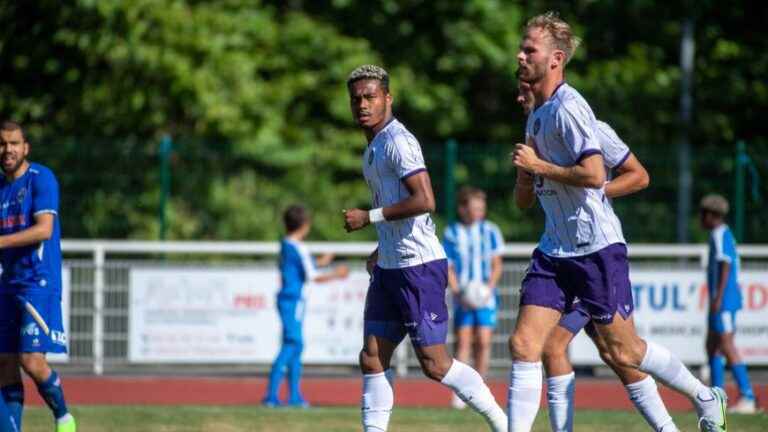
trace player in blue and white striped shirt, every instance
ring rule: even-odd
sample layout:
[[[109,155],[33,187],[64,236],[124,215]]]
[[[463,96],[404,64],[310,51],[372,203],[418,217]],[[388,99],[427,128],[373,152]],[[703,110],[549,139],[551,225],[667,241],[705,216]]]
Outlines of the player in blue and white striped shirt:
[[[444,232],[443,243],[449,262],[449,286],[453,294],[454,312],[453,320],[456,337],[456,359],[468,363],[474,347],[474,367],[483,377],[487,374],[490,355],[492,333],[496,325],[497,317],[498,294],[495,289],[502,273],[502,255],[504,244],[501,232],[495,224],[485,219],[486,213],[486,194],[481,190],[470,187],[463,187],[458,194],[459,203],[458,212],[460,220],[449,225]],[[485,284],[491,290],[484,307],[475,308],[463,300],[462,294],[471,283]],[[464,408],[463,401],[454,395],[452,405],[456,408]]]
[[[518,55],[519,78],[531,84],[536,107],[527,120],[525,144],[517,144],[513,156],[513,163],[519,169],[514,199],[520,208],[529,208],[537,197],[546,214],[546,227],[522,284],[520,313],[510,343],[513,364],[511,369],[508,408],[509,432],[527,431],[531,429],[538,410],[542,377],[542,352],[548,336],[577,297],[588,312],[597,332],[605,341],[613,360],[622,367],[641,369],[689,398],[697,410],[701,426],[710,431],[726,431],[724,411],[726,396],[722,389],[706,387],[666,348],[640,338],[629,318],[633,308],[626,246],[619,222],[603,191],[606,177],[601,145],[596,136],[596,119],[588,103],[574,88],[565,83],[565,66],[579,44],[569,25],[553,12],[534,17],[528,21]]]
[[[710,301],[706,346],[710,366],[712,386],[724,387],[725,381],[724,373],[726,359],[739,389],[740,399],[731,408],[731,412],[746,414],[756,413],[756,401],[744,361],[739,354],[734,341],[737,313],[742,307],[742,298],[738,280],[740,265],[740,260],[734,237],[725,221],[730,206],[725,198],[716,194],[704,196],[700,205],[700,222],[703,228],[710,231],[707,273],[707,283]]]

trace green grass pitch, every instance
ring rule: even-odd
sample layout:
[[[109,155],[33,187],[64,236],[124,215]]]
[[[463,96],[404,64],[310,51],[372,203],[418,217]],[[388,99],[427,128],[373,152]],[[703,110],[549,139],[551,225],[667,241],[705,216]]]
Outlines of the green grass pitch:
[[[136,406],[76,406],[71,410],[78,420],[78,432],[146,432],[252,432],[357,432],[361,430],[358,409],[353,407],[298,409],[266,409],[258,407]],[[481,418],[472,412],[427,408],[395,408],[389,430],[396,432],[458,432],[477,431],[482,432],[487,430]],[[580,411],[576,412],[575,431],[598,431],[645,432],[650,430],[638,413],[612,411]],[[729,415],[729,430],[735,432],[768,431],[768,416],[761,414],[749,416]],[[52,420],[47,409],[29,408],[25,409],[24,432],[49,432],[52,428]],[[686,431],[697,431],[694,413],[677,413],[674,417],[680,429]],[[534,431],[539,432],[549,431],[546,410],[541,410]]]

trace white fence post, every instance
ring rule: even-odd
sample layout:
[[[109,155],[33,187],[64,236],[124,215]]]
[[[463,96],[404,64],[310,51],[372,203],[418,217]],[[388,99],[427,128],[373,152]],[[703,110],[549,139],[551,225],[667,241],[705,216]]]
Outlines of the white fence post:
[[[105,253],[104,245],[96,244],[93,250],[94,271],[93,314],[93,370],[95,375],[102,375],[104,368],[104,325],[103,321],[104,315],[104,301],[105,279],[104,275]]]

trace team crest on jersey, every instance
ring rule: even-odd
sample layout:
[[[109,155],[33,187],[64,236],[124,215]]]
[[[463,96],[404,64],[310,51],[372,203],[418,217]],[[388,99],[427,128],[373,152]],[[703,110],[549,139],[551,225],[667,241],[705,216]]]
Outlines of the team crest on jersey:
[[[24,200],[26,196],[27,191],[25,187],[23,187],[18,191],[16,199],[19,204],[23,203]]]
[[[537,118],[534,123],[533,128],[534,135],[537,135],[540,129],[541,125],[541,119],[539,118]]]
[[[374,149],[371,149],[369,153],[368,162],[369,165],[371,165],[374,159]]]

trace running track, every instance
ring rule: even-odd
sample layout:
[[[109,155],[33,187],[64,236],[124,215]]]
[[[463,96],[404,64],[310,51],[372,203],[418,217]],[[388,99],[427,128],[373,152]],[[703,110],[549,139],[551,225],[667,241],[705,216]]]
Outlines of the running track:
[[[166,377],[122,377],[64,376],[63,383],[68,403],[80,405],[254,405],[259,403],[264,394],[266,383],[266,378]],[[302,381],[303,394],[311,404],[318,406],[336,405],[357,406],[360,398],[361,382],[357,377],[325,378],[308,377]],[[576,409],[595,409],[631,410],[632,406],[623,388],[617,380],[578,378],[576,389]],[[418,406],[445,407],[449,405],[450,393],[445,387],[427,380],[418,378],[399,378],[395,383],[396,406]],[[691,405],[685,398],[660,386],[662,396],[670,410],[691,410]],[[507,385],[504,380],[492,380],[488,382],[499,403],[505,401]],[[40,405],[42,401],[30,381],[25,381],[27,400],[29,404]],[[762,384],[755,387],[759,401],[768,401],[768,385]],[[728,392],[731,398],[736,397],[735,387],[729,386]],[[544,395],[541,403],[547,403]]]

